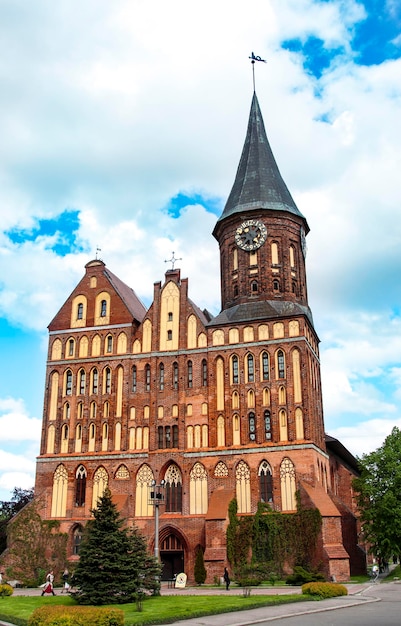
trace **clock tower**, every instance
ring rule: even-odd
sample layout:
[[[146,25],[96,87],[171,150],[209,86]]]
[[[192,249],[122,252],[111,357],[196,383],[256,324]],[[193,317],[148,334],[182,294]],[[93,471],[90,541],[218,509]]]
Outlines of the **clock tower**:
[[[298,209],[280,173],[268,141],[257,97],[254,92],[246,137],[234,184],[222,214],[212,232],[220,245],[222,311],[240,306],[245,315],[247,308],[251,316],[257,302],[259,311],[262,306],[271,307],[278,312],[291,303],[293,311],[312,317],[308,308],[305,267],[305,237],[309,230],[306,219]]]

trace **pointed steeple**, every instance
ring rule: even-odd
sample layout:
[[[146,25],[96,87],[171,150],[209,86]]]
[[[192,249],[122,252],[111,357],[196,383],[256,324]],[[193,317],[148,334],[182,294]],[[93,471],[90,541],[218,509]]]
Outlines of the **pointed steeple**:
[[[254,92],[250,113],[246,137],[234,184],[222,214],[217,222],[238,213],[242,215],[246,212],[263,209],[289,212],[303,218],[305,222],[306,233],[309,229],[305,219],[297,207],[280,173],[267,138],[263,120],[256,93]]]

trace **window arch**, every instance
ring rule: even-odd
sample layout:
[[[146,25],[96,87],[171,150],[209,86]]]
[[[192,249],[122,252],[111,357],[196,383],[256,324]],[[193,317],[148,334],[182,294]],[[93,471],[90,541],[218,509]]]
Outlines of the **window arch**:
[[[83,395],[85,394],[86,380],[86,373],[84,369],[80,369],[79,372],[78,377],[79,391],[79,395]]]
[[[72,371],[69,368],[65,373],[65,384],[64,391],[65,395],[72,395],[73,377]]]
[[[93,486],[92,505],[92,509],[96,509],[98,505],[98,500],[103,496],[105,491],[108,486],[108,474],[104,467],[100,466],[96,471],[93,478]]]
[[[296,510],[296,491],[295,468],[293,462],[288,458],[284,458],[280,466],[281,497],[282,503],[282,511],[289,511]]]
[[[190,473],[190,514],[203,514],[207,512],[208,504],[208,491],[207,474],[205,468],[201,463],[197,462],[193,467]]]
[[[253,355],[249,353],[246,358],[246,366],[247,378],[247,382],[254,382],[255,380],[255,372],[254,357]]]
[[[269,380],[269,356],[267,352],[263,351],[261,355],[261,365],[262,377],[261,377],[263,381]]]
[[[279,404],[281,405],[285,405],[286,403],[286,390],[284,386],[282,384],[279,388],[278,392],[278,396]]]
[[[251,504],[250,481],[250,471],[249,467],[245,462],[241,460],[238,464],[236,470],[236,492],[238,507],[238,513],[251,513]]]
[[[301,440],[305,438],[304,435],[304,431],[303,414],[302,409],[298,407],[295,411],[295,420],[296,434],[296,438],[297,440]]]
[[[59,360],[61,359],[62,349],[62,344],[59,338],[56,338],[52,345],[51,356],[51,360]]]
[[[56,469],[53,478],[52,503],[51,512],[51,517],[66,517],[67,488],[68,484],[68,472],[64,465],[60,464]]]
[[[237,391],[234,391],[232,394],[232,409],[239,409],[239,395]]]
[[[103,387],[103,393],[110,394],[111,392],[111,371],[110,367],[106,367],[104,370]]]
[[[162,392],[164,389],[164,371],[165,373],[164,365],[165,364],[161,363],[159,365],[159,388]]]
[[[150,391],[151,377],[151,369],[149,364],[146,364],[145,369],[145,391]]]
[[[274,279],[273,282],[273,291],[275,292],[279,292],[280,290],[280,284],[278,279]]]
[[[81,464],[77,469],[75,479],[75,505],[78,507],[85,505],[86,493],[86,485],[87,473],[85,467]]]
[[[96,431],[96,427],[94,423],[89,424],[89,436],[88,451],[95,451]]]
[[[202,370],[202,386],[204,386],[204,387],[208,385],[208,372],[207,363],[206,359],[203,359],[202,362],[201,366]]]
[[[271,425],[271,414],[269,410],[265,410],[264,413],[264,420],[265,440],[269,442],[272,438]]]
[[[263,502],[273,504],[273,487],[272,474],[270,466],[265,460],[260,464],[258,472],[259,478],[260,500]]]
[[[279,421],[280,437],[280,441],[288,441],[288,431],[287,414],[285,410],[282,408],[279,412]]]
[[[225,446],[225,425],[224,416],[220,415],[217,420],[217,447],[221,447]]]
[[[69,338],[66,345],[66,358],[73,358],[75,355],[75,341],[73,338]]]
[[[67,424],[62,425],[61,434],[61,439],[60,452],[63,453],[67,453],[68,451],[69,432],[69,428]]]
[[[187,363],[187,386],[188,388],[192,388],[193,384],[193,365],[191,360],[190,359]]]
[[[81,452],[82,450],[82,426],[81,424],[77,424],[75,430],[75,452]]]
[[[47,436],[47,440],[46,453],[48,454],[52,454],[54,453],[55,441],[55,427],[54,425],[50,425],[48,429]]]
[[[173,389],[178,389],[178,376],[179,378],[178,369],[178,364],[179,363],[175,362],[173,364]]]
[[[285,356],[283,350],[279,349],[276,354],[276,378],[280,379],[284,379],[285,377]]]
[[[71,411],[69,402],[67,402],[64,404],[63,417],[65,420],[69,420],[70,419]]]
[[[97,394],[98,392],[98,372],[97,368],[93,368],[91,372],[91,393],[93,394]]]
[[[232,355],[230,361],[231,384],[238,384],[239,382],[239,360],[237,355]]]
[[[272,265],[277,265],[279,264],[278,251],[278,244],[275,242],[274,241],[271,245],[271,249]]]
[[[254,279],[251,283],[251,293],[257,293],[258,291],[258,282],[255,280]]]
[[[254,412],[250,412],[248,416],[249,439],[252,442],[256,442],[256,417]]]
[[[223,461],[219,461],[216,465],[215,467],[214,474],[215,477],[224,478],[228,477],[228,470],[227,466]]]
[[[189,448],[193,448],[194,446],[194,427],[191,425],[190,424],[187,428],[187,447]]]
[[[107,335],[107,336],[105,340],[105,354],[111,354],[113,350],[113,338],[111,334]]]
[[[238,414],[234,414],[233,417],[233,445],[240,445],[240,419]]]
[[[134,365],[132,368],[132,391],[134,394],[137,390],[137,367]]]
[[[182,479],[180,470],[176,464],[171,464],[167,470],[165,477],[165,501],[166,503],[165,508],[166,512],[182,512]]]
[[[154,479],[154,475],[149,465],[145,464],[139,468],[136,477],[136,486],[135,509],[135,515],[138,517],[149,517],[153,516],[153,507],[150,503],[150,485]]]

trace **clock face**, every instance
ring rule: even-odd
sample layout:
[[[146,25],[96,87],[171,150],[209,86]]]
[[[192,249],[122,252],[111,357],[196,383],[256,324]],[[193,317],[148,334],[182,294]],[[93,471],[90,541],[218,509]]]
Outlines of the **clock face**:
[[[267,230],[265,225],[259,220],[246,220],[236,229],[235,236],[235,241],[238,247],[247,251],[252,251],[261,247],[266,240],[267,236]]]

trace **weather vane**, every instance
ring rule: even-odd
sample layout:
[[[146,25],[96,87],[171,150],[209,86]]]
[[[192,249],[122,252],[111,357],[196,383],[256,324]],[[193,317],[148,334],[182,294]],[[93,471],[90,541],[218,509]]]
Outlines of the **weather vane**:
[[[96,252],[95,257],[97,261],[98,259],[98,254],[101,250],[97,245],[96,250]]]
[[[175,258],[175,253],[173,250],[172,254],[172,258],[168,260],[165,260],[165,263],[169,263],[170,261],[172,264],[172,268],[170,269],[174,270],[174,264],[178,261],[182,260],[182,258]]]
[[[255,93],[255,73],[254,71],[255,61],[257,61],[266,63],[266,60],[263,59],[259,56],[257,56],[252,52],[250,57],[248,58],[250,59],[252,64],[253,80],[253,89]]]

